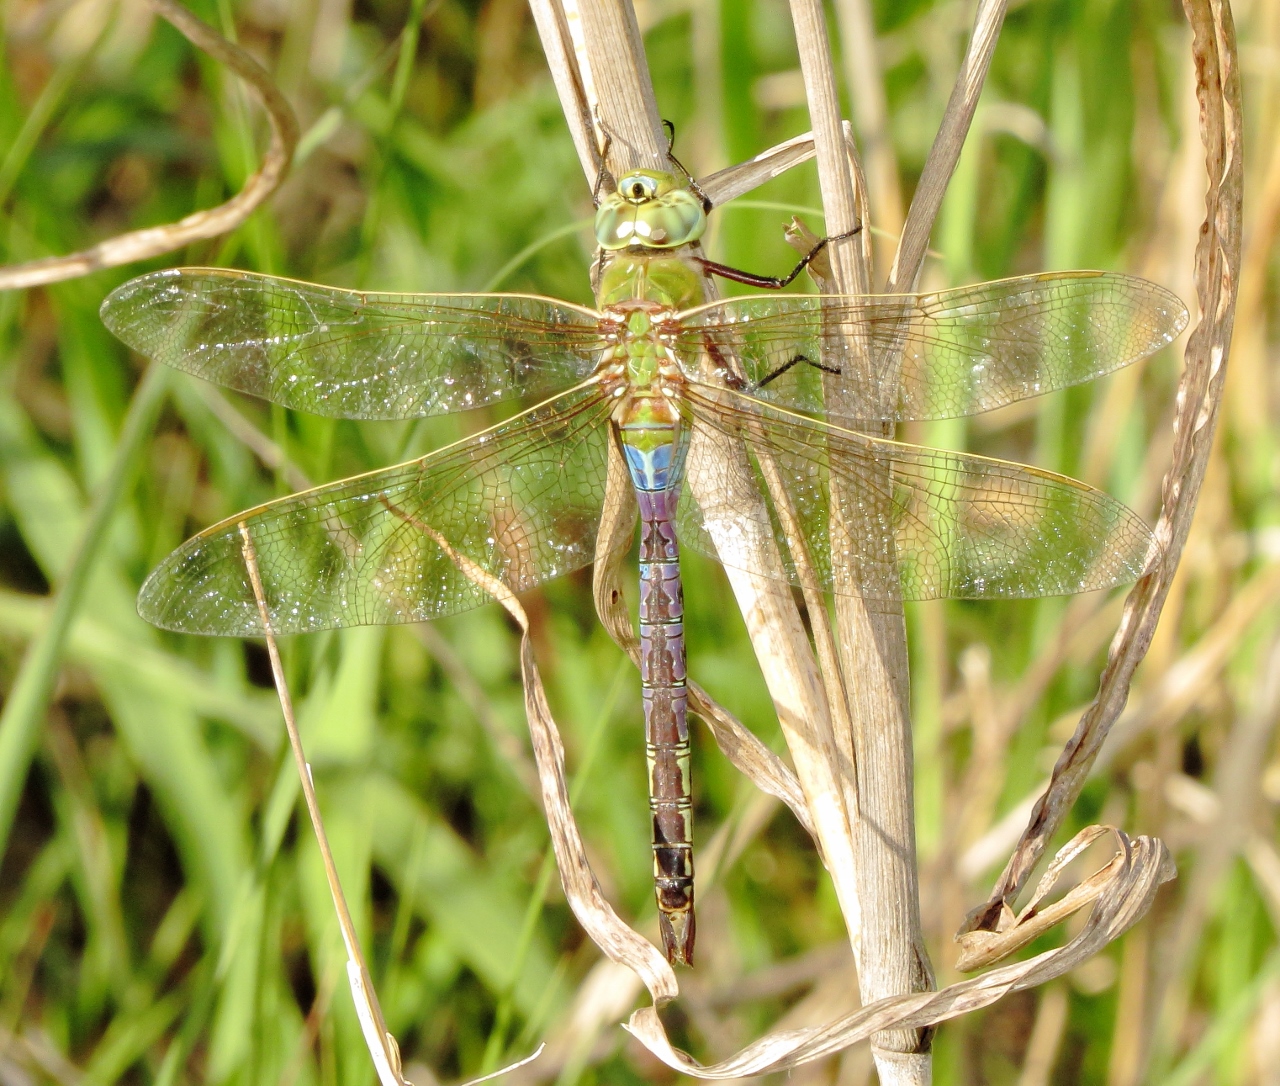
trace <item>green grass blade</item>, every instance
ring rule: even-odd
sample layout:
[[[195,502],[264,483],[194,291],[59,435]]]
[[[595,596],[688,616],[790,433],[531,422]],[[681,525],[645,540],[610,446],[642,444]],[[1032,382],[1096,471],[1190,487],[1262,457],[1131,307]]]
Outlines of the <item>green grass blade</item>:
[[[56,591],[48,625],[28,648],[0,718],[0,852],[6,844],[25,777],[49,703],[71,627],[112,518],[133,479],[140,452],[149,437],[166,391],[168,378],[165,368],[153,365],[136,390],[120,434],[111,468],[94,498],[89,515],[63,582]]]

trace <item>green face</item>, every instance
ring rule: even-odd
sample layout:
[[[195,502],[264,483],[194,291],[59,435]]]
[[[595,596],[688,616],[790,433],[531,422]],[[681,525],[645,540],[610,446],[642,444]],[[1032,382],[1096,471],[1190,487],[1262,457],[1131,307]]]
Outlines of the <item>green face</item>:
[[[656,249],[667,249],[691,243],[701,238],[706,226],[706,214],[698,198],[671,174],[654,171],[636,171],[619,179],[617,189],[602,199],[594,221],[598,244],[605,250],[618,250],[633,246]]]

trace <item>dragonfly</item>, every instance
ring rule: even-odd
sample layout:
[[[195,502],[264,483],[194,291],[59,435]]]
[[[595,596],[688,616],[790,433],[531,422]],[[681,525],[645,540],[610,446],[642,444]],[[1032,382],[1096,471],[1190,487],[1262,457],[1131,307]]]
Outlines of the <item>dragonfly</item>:
[[[700,249],[710,204],[687,175],[639,169],[598,197],[593,307],[522,293],[372,294],[225,269],[181,268],[144,275],[117,288],[103,303],[103,321],[126,344],[160,363],[291,409],[350,420],[409,419],[511,403],[511,417],[418,459],[281,498],[208,527],[165,558],[140,589],[139,611],[150,623],[182,633],[252,637],[264,631],[242,555],[242,524],[255,545],[272,633],[284,635],[366,624],[414,622],[456,614],[490,598],[457,564],[460,554],[519,593],[593,562],[610,458],[623,454],[639,513],[639,644],[658,921],[668,960],[691,965],[696,934],[681,545],[777,581],[872,599],[1028,598],[1106,589],[1139,577],[1159,555],[1150,529],[1110,495],[1062,475],[975,455],[908,444],[886,436],[897,422],[967,416],[1099,377],[1168,346],[1187,324],[1187,310],[1168,290],[1132,276],[1095,272],[1037,274],[922,295],[872,296],[757,293],[717,300],[708,284],[714,274],[769,288],[791,281],[823,242],[785,280],[753,276],[709,261]],[[784,560],[765,564],[747,538],[770,539]]]

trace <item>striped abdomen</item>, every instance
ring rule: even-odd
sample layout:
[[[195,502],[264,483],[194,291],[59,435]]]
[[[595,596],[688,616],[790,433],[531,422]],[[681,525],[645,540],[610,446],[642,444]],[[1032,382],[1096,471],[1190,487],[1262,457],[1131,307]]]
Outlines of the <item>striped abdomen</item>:
[[[675,432],[622,426],[623,445],[639,505],[641,522],[640,563],[640,639],[642,694],[645,719],[655,885],[661,931],[667,957],[672,963],[691,964],[695,937],[690,779],[690,744],[687,723],[686,666],[683,620],[683,599],[674,526],[679,484],[671,476]]]

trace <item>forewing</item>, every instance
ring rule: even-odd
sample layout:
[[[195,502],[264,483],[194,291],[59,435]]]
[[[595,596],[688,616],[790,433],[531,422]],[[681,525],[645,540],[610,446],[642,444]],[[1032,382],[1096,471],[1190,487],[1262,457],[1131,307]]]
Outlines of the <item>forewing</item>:
[[[103,322],[126,344],[148,357],[215,383],[314,414],[353,419],[400,419],[462,410],[522,397],[545,398],[574,386],[593,370],[603,341],[591,311],[537,296],[493,294],[369,294],[237,271],[195,268],[161,271],[129,281],[108,296],[102,307]]]
[[[1187,324],[1187,311],[1179,299],[1161,287],[1133,276],[1096,272],[1064,272],[1021,277],[917,296],[747,296],[712,303],[686,314],[675,346],[682,359],[709,358],[712,364],[739,368],[751,394],[781,407],[847,421],[930,419],[966,416],[1097,378],[1149,355],[1172,342]]]
[[[837,593],[876,599],[1019,598],[1061,595],[1112,587],[1140,577],[1158,551],[1150,531],[1136,515],[1112,497],[1070,478],[1023,465],[874,438],[816,422],[731,393],[692,386],[685,397],[695,422],[686,473],[701,476],[701,506],[688,486],[678,508],[681,541],[730,565],[768,574],[743,541],[772,537],[785,557],[790,583],[803,583],[795,555],[808,564],[819,587]],[[716,438],[724,436],[738,452],[727,457]],[[769,492],[768,475],[779,481],[780,495]]]
[[[138,604],[142,617],[161,627],[185,633],[252,636],[263,631],[242,556],[239,524],[247,525],[256,549],[274,632],[285,634],[348,626],[426,620],[466,610],[489,597],[460,571],[423,528],[433,529],[461,553],[518,591],[591,563],[604,490],[608,405],[594,386],[568,394],[421,459],[289,496],[229,519],[192,538],[166,558],[143,585]]]

